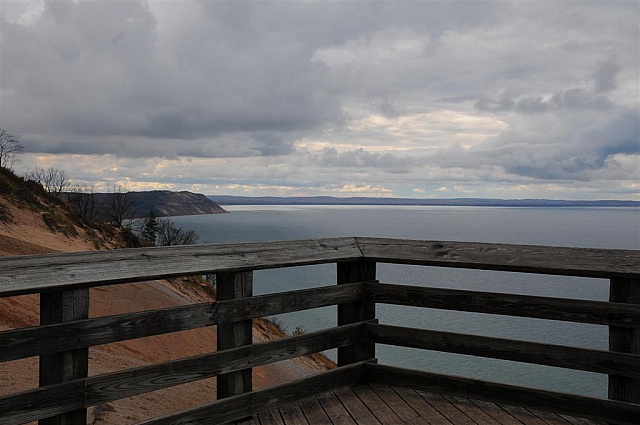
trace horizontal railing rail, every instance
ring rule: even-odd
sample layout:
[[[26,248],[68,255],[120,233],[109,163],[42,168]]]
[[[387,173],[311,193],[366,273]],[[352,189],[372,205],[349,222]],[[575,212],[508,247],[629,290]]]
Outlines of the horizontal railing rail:
[[[600,278],[640,278],[640,252],[636,250],[621,250],[505,244],[489,243],[406,240],[379,238],[365,238],[357,237],[356,241],[363,257],[376,262],[490,270]]]
[[[365,286],[365,297],[372,302],[418,307],[512,316],[625,327],[640,327],[640,310],[637,305],[621,303],[546,297],[450,289],[379,283],[372,283]]]
[[[200,328],[214,325],[334,305],[359,301],[362,297],[363,287],[361,283],[300,290],[241,299],[197,304],[87,319],[49,325],[18,329],[0,332],[0,362],[12,360],[38,355],[48,354],[157,335]]]
[[[52,254],[0,258],[0,297],[48,291],[107,285],[200,274],[237,272],[328,263],[363,258],[354,238],[336,238],[313,240],[183,246],[142,248],[74,253]]]
[[[64,418],[64,422],[74,425],[86,422],[86,408],[127,397],[217,376],[218,401],[212,404],[150,420],[148,424],[228,422],[340,385],[370,381],[524,406],[623,424],[633,423],[640,410],[640,251],[366,238],[347,238],[122,250],[85,253],[11,257],[0,259],[0,297],[28,294],[41,294],[41,326],[0,331],[0,367],[3,362],[40,355],[40,388],[0,398],[0,423],[15,424],[36,420],[49,425],[48,417]],[[375,344],[394,345],[604,373],[609,376],[609,400],[598,399],[375,364]],[[609,351],[378,324],[375,318],[375,305],[379,303],[594,324],[609,326]],[[376,280],[376,262],[602,278],[611,279],[609,302],[508,294],[381,283]],[[218,301],[94,318],[88,318],[89,287],[215,272],[218,286]],[[88,347],[204,327],[218,325],[217,352],[95,376],[88,377]],[[252,344],[252,319],[331,305],[337,305],[337,327],[260,344]],[[337,285],[253,297],[253,270],[337,262]],[[251,377],[252,368],[334,348],[338,349],[338,369],[275,387],[253,392]]]
[[[364,333],[363,324],[359,323],[338,327],[273,341],[249,345],[213,353],[190,357],[178,360],[89,377],[46,386],[5,397],[0,398],[0,424],[18,424],[41,419],[152,391],[163,389],[233,372],[247,369],[356,343],[361,341]]]
[[[359,237],[310,240],[145,248],[0,258],[0,297],[67,289],[124,283],[189,275],[257,270],[367,259],[376,262],[509,271],[544,274],[608,278],[640,278],[640,253],[635,250],[623,250],[459,242],[419,241]]]
[[[366,337],[377,343],[445,352],[530,363],[607,374],[640,378],[640,355],[581,348],[490,337],[438,331],[377,324],[366,325]]]

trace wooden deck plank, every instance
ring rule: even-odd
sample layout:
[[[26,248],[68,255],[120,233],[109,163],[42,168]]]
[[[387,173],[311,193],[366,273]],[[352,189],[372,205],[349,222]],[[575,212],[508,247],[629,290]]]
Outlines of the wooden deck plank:
[[[298,403],[293,403],[280,407],[280,413],[285,425],[309,425],[309,424],[302,411]]]
[[[502,425],[497,421],[491,416],[486,413],[468,399],[460,397],[450,396],[444,395],[443,397],[458,408],[459,410],[471,419],[478,424],[487,425]]]
[[[524,424],[508,412],[502,409],[501,407],[494,403],[485,401],[477,400],[472,400],[472,402],[480,408],[486,413],[496,420],[502,425],[522,425]]]
[[[420,415],[424,419],[431,425],[452,425],[451,422],[423,398],[411,389],[400,387],[392,387],[396,393]]]
[[[319,402],[315,397],[309,397],[298,402],[304,415],[310,424],[315,425],[332,425],[332,423]]]
[[[509,413],[526,425],[548,425],[541,419],[526,409],[521,407],[506,405],[501,405],[502,408]]]
[[[440,394],[381,384],[357,384],[341,386],[295,402],[295,401],[236,423],[236,425],[606,425],[600,422],[542,411],[455,396]]]
[[[449,419],[454,425],[476,425],[476,423],[463,413],[460,410],[439,394],[420,391],[417,392],[443,415]]]
[[[333,390],[334,393],[342,403],[356,423],[363,425],[381,425],[374,415],[357,396],[350,387],[345,387],[347,386]]]
[[[390,387],[382,384],[370,384],[371,387],[378,395],[398,416],[402,420],[406,422],[415,420],[417,418],[421,418],[421,416]]]
[[[565,415],[558,415],[561,417],[571,424],[574,425],[596,425],[597,423],[593,421],[583,418],[574,417]]]
[[[450,375],[445,375],[419,370],[413,370],[367,362],[363,363],[365,376],[372,382],[393,385],[404,386],[430,392],[440,392],[463,397],[483,399],[501,403],[578,416],[601,421],[629,425],[638,425],[638,417],[640,417],[640,404],[618,401],[525,387]]]
[[[550,425],[571,425],[571,423],[565,419],[555,413],[539,411],[531,409],[527,409],[532,413],[537,416],[545,422]]]
[[[404,424],[402,420],[399,418],[375,392],[371,387],[365,384],[352,386],[353,391],[375,416],[382,425],[393,425]]]
[[[277,408],[272,410],[260,413],[258,415],[261,425],[285,425]]]
[[[318,400],[334,425],[356,425],[355,421],[344,407],[338,398],[331,392],[326,392],[315,396]]]

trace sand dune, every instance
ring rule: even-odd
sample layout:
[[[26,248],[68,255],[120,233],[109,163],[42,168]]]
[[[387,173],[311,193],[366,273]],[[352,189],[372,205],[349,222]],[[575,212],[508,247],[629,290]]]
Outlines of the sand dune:
[[[90,349],[89,375],[95,375],[215,351],[216,343],[216,327],[193,330],[94,347]],[[206,282],[193,278],[180,278],[94,288],[90,292],[90,316],[94,317],[215,300],[215,291]],[[77,236],[68,236],[50,230],[44,223],[40,212],[14,205],[6,199],[0,198],[0,202],[11,211],[11,220],[0,224],[0,256],[49,253],[54,252],[84,251],[94,249],[96,234],[89,235],[84,229],[76,226]],[[126,424],[210,402],[216,399],[215,377],[98,406],[89,410],[89,422],[95,424]],[[321,355],[290,360],[254,369],[254,388],[270,386],[332,367],[332,363]],[[39,297],[34,295],[0,298],[0,330],[36,326],[39,321]],[[0,364],[0,396],[38,387],[38,359],[34,357]],[[265,341],[283,336],[273,324],[264,320],[254,320],[253,342]],[[117,243],[105,236],[101,241],[102,246],[113,248]]]

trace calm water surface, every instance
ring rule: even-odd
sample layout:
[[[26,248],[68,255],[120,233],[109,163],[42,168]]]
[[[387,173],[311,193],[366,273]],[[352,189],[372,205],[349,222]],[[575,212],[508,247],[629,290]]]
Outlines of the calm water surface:
[[[640,210],[632,208],[548,208],[373,206],[226,206],[231,214],[173,217],[176,224],[199,234],[201,243],[222,243],[351,236],[366,236],[437,240],[489,242],[606,248],[640,249]],[[376,313],[381,323],[600,349],[607,349],[607,328],[603,326],[407,307],[378,304]],[[378,345],[377,356],[382,363],[437,372],[601,397],[606,397],[607,379],[605,375],[461,355]],[[597,300],[608,300],[608,281],[604,280],[432,267],[378,264],[378,279],[383,282],[438,287]],[[335,264],[256,271],[254,278],[254,293],[261,294],[335,284]],[[291,332],[300,324],[307,332],[336,325],[336,306],[278,316]],[[335,349],[326,354],[335,358]]]

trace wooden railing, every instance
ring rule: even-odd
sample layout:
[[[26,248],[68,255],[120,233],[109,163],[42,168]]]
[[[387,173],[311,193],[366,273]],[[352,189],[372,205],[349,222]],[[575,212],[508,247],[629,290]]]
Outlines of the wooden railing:
[[[218,402],[143,422],[147,424],[225,423],[342,385],[370,381],[530,407],[621,424],[638,424],[640,416],[640,251],[362,238],[343,238],[297,241],[140,249],[0,258],[0,297],[39,293],[41,300],[41,326],[0,332],[0,362],[40,355],[40,388],[0,398],[0,424],[14,424],[38,420],[43,424],[85,424],[87,407],[143,393],[217,376]],[[560,393],[380,365],[375,362],[375,344],[404,346],[590,371],[609,375],[609,400]],[[375,317],[375,303],[392,304],[608,325],[610,330],[609,351],[596,350],[377,324]],[[611,279],[610,302],[602,302],[397,285],[376,282],[376,262],[482,269]],[[89,287],[216,272],[219,301],[88,319]],[[214,325],[218,325],[217,352],[112,373],[88,377],[88,347]],[[338,305],[338,327],[259,344],[252,344],[251,325],[254,318],[332,305]],[[337,285],[253,297],[253,270],[316,264],[337,262]],[[338,369],[266,389],[252,391],[251,372],[253,367],[338,347]]]

